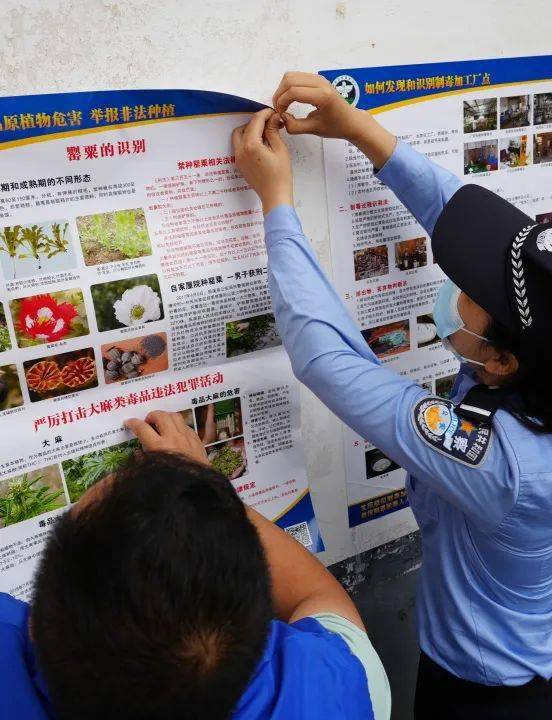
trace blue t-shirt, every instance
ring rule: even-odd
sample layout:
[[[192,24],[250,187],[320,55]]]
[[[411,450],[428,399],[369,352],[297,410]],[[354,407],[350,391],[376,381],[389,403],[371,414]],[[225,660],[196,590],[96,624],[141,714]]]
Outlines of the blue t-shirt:
[[[347,720],[374,720],[366,673],[359,659],[353,655],[342,637],[328,631],[314,618],[306,618],[291,625],[277,621],[272,622],[265,652],[233,715],[233,720],[294,720],[318,720],[322,717]],[[32,645],[28,632],[29,605],[0,592],[0,718],[14,720],[55,720],[49,701],[46,687],[37,669]]]

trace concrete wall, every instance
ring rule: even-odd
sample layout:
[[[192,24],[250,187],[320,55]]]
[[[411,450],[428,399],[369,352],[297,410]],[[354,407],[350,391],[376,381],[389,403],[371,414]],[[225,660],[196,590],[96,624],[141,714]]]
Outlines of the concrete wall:
[[[550,49],[550,0],[464,0],[458,3],[439,0],[245,0],[0,0],[0,94],[9,94],[116,88],[188,87],[227,91],[268,102],[283,72],[291,68],[315,72],[319,69],[549,53]],[[337,565],[332,569],[353,589],[392,677],[395,694],[395,718],[408,718],[415,661],[412,609],[415,572],[420,557],[413,537]],[[310,480],[327,547],[323,560],[333,564],[366,550],[356,546],[347,525],[340,424],[305,390],[303,394],[303,424]],[[299,213],[324,265],[329,268],[329,246],[321,145],[316,138],[303,138],[292,141],[296,173],[296,194]]]

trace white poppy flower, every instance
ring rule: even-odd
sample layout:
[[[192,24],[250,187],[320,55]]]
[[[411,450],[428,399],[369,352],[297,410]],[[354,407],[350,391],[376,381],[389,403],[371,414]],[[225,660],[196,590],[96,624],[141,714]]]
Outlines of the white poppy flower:
[[[125,291],[119,300],[116,301],[113,306],[116,318],[120,323],[126,326],[130,326],[144,323],[150,321],[159,320],[161,316],[161,301],[159,295],[147,285],[139,285]]]

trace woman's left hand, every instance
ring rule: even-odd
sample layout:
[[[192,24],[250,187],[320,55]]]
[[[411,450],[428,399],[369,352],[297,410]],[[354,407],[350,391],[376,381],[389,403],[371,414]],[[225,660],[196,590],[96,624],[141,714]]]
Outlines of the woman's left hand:
[[[249,123],[234,130],[232,138],[237,167],[245,179],[258,194],[262,203],[264,215],[279,205],[293,205],[293,180],[289,150],[280,135],[279,129],[283,124],[279,115],[269,108],[255,114]]]

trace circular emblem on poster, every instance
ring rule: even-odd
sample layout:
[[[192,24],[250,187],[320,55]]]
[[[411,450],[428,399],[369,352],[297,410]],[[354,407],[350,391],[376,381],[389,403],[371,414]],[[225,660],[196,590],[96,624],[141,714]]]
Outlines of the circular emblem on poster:
[[[360,90],[358,84],[353,77],[346,75],[340,75],[333,80],[332,84],[343,98],[351,105],[356,106],[360,97]]]

